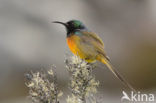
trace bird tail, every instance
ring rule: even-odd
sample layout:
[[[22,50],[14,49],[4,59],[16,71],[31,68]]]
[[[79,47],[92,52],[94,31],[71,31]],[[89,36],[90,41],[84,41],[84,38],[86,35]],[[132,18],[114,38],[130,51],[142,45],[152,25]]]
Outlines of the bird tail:
[[[112,73],[119,79],[122,83],[133,91],[136,92],[136,91],[124,78],[120,75],[118,71],[113,68],[111,64],[107,58],[103,58],[99,60],[98,58],[99,62],[100,61],[107,66]]]

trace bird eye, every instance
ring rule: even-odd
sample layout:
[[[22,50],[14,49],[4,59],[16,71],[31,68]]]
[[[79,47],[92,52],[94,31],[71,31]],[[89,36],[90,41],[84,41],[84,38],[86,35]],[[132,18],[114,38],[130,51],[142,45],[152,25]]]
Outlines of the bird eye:
[[[73,28],[75,26],[73,22],[70,22],[69,25],[71,25]]]
[[[76,26],[74,25],[76,24],[72,23],[71,22],[72,26]]]

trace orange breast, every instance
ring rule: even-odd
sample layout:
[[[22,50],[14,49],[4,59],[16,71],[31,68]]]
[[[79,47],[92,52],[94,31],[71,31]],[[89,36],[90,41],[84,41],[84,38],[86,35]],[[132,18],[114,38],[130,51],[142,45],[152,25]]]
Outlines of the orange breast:
[[[93,53],[90,51],[91,52],[87,51],[86,50],[88,49],[83,49],[85,48],[84,46],[86,45],[83,45],[80,43],[81,41],[79,36],[73,35],[69,37],[67,37],[67,43],[72,53],[78,56],[82,59],[86,59],[87,62],[91,62],[95,61],[95,55],[94,51]],[[87,50],[93,50],[87,47],[89,46],[85,47],[89,49]]]
[[[67,38],[67,43],[72,53],[75,53],[73,54],[77,55],[79,51],[77,44],[78,46],[77,42],[78,44],[79,37],[75,35],[73,35]]]

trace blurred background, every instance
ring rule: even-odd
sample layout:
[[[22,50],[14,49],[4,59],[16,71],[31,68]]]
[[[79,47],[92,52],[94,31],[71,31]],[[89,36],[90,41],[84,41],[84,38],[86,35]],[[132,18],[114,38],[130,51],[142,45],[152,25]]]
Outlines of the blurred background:
[[[41,65],[54,64],[56,67],[57,76],[59,85],[65,96],[69,93],[68,87],[69,77],[64,62],[66,53],[70,53],[66,43],[66,32],[64,27],[60,25],[52,24],[51,21],[60,21],[65,22],[72,19],[77,19],[81,21],[92,31],[98,33],[105,43],[105,49],[114,66],[135,88],[143,93],[151,93],[156,94],[156,5],[156,0],[0,0],[0,103],[31,103],[25,98],[28,94],[28,89],[25,85],[24,80],[24,74],[32,69],[38,69]],[[106,103],[121,103],[120,99],[122,95],[122,90],[127,90],[118,79],[116,79],[110,71],[102,64],[98,63],[98,68],[94,72],[96,79],[100,81],[99,91],[102,96],[103,101]]]

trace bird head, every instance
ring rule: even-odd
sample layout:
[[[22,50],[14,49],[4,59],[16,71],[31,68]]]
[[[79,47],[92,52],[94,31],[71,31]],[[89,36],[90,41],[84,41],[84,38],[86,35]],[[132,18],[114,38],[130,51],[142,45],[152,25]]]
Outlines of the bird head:
[[[65,26],[67,31],[67,36],[68,36],[72,33],[73,33],[77,30],[81,30],[86,29],[86,28],[82,22],[78,20],[71,20],[65,23],[57,21],[52,22],[54,23],[58,23],[61,24]]]

